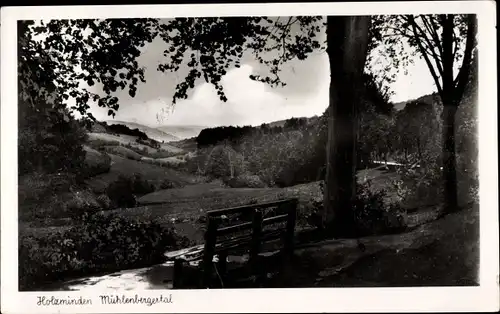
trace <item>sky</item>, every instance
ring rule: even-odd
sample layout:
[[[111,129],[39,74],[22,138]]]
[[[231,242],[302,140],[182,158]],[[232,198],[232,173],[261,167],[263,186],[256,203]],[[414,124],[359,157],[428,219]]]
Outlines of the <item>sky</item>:
[[[329,62],[326,53],[312,53],[305,61],[293,60],[284,65],[280,77],[288,84],[284,87],[272,88],[264,83],[254,81],[249,78],[250,74],[262,73],[261,65],[251,58],[245,58],[240,68],[229,69],[222,81],[228,102],[221,102],[212,85],[201,80],[190,93],[188,99],[179,101],[172,107],[172,97],[176,85],[184,76],[186,69],[182,69],[177,73],[163,73],[156,70],[163,57],[162,53],[166,46],[161,39],[157,39],[145,47],[138,63],[146,68],[146,83],[140,83],[136,96],[132,99],[126,90],[117,93],[120,106],[114,120],[134,122],[154,127],[166,125],[190,125],[209,126],[232,125],[259,125],[263,123],[295,117],[309,117],[322,114],[328,106],[329,70]],[[396,102],[412,99],[434,92],[435,87],[424,60],[417,59],[408,69],[408,74],[400,73],[390,88],[394,93],[390,100]],[[91,111],[98,120],[113,120],[107,114],[107,110],[91,105]]]

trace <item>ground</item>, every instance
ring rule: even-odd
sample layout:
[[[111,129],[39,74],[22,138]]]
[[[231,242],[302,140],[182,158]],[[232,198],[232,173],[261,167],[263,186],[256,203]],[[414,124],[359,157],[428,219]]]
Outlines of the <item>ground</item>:
[[[410,232],[402,234],[363,238],[361,242],[366,246],[366,251],[362,252],[358,249],[356,241],[346,240],[320,243],[310,247],[298,250],[298,266],[294,270],[295,275],[291,278],[299,278],[301,273],[315,272],[317,275],[304,278],[314,278],[315,283],[309,282],[314,286],[324,287],[369,286],[435,286],[478,285],[479,247],[479,208],[475,206],[423,225]],[[294,282],[286,283],[291,286],[304,286],[304,279]],[[339,259],[337,263],[332,263],[335,259]],[[304,262],[308,260],[313,263]]]

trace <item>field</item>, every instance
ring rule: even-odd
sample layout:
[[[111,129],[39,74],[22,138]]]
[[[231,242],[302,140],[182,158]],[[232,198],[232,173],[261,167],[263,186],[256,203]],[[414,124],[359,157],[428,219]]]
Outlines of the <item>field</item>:
[[[93,190],[102,191],[112,182],[118,179],[120,175],[128,176],[136,173],[141,175],[144,179],[159,182],[166,179],[170,181],[176,186],[183,186],[187,184],[192,184],[197,182],[198,178],[194,176],[164,167],[135,160],[124,158],[116,155],[110,154],[111,160],[111,168],[109,172],[95,176],[88,180],[87,183]]]
[[[140,149],[145,149],[151,153],[157,152],[157,149],[151,147],[146,145],[142,144],[136,142],[137,137],[122,134],[116,135],[105,133],[88,133],[89,141],[95,140],[99,140],[108,142],[112,143],[113,142],[117,142],[123,145],[131,145]],[[160,148],[173,153],[182,153],[183,151],[182,149],[171,145],[167,143],[160,143]]]

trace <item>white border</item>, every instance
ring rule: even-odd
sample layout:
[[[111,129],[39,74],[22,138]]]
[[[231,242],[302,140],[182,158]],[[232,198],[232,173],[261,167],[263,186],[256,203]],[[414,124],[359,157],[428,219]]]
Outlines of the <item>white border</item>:
[[[132,312],[216,312],[220,313],[241,312],[356,312],[457,311],[499,311],[498,262],[498,210],[497,121],[496,70],[495,1],[435,1],[430,2],[401,2],[250,4],[234,4],[135,6],[72,6],[50,7],[1,7],[1,18],[1,197],[1,254],[1,307],[2,313],[24,313],[28,312],[47,313],[80,313],[97,312],[101,313]],[[354,15],[399,14],[404,13],[478,13],[479,63],[479,132],[480,210],[480,237],[481,241],[480,260],[480,287],[468,288],[459,287],[447,288],[333,288],[216,290],[164,291],[145,291],[140,295],[149,296],[172,293],[173,304],[146,306],[132,305],[98,306],[97,290],[94,295],[81,295],[93,298],[93,307],[41,307],[36,305],[36,297],[43,295],[63,297],[76,293],[19,293],[17,287],[17,105],[16,21],[24,19],[160,17],[191,16],[241,16],[256,15],[279,16],[302,15]]]

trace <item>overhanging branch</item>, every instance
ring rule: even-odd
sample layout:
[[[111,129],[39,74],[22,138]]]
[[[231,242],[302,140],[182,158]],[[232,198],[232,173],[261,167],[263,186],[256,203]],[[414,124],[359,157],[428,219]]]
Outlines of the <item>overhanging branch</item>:
[[[471,68],[472,57],[472,53],[476,45],[476,31],[477,23],[475,15],[470,14],[467,18],[467,37],[465,50],[461,68],[455,80],[454,79],[454,84],[457,94],[457,103],[462,99],[466,86],[468,82]]]
[[[441,57],[435,51],[434,47],[435,47],[439,44],[435,43],[433,44],[431,40],[427,37],[426,33],[416,22],[412,17],[410,20],[415,34],[420,33],[419,37],[423,38],[427,45],[431,53],[430,55],[432,56],[436,63],[436,66],[438,71],[441,76],[443,75],[443,68],[441,64]]]
[[[423,17],[425,17],[426,16],[421,16],[421,20],[422,19],[427,30],[428,30],[437,46],[439,52],[442,57],[443,49],[441,43],[439,39],[438,31],[439,27],[435,22],[433,16],[429,16],[429,19]]]
[[[423,57],[426,62],[437,87],[439,94],[441,95],[443,94],[443,90],[441,84],[439,80],[439,76],[438,76],[434,67],[429,58],[422,45],[422,43],[418,37],[416,41],[418,46],[421,51]],[[417,29],[416,24],[413,18],[414,17],[409,17],[408,20],[413,29],[414,33],[417,33]]]

